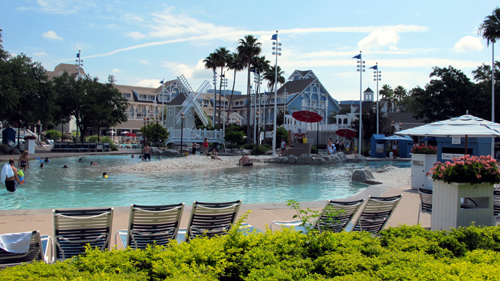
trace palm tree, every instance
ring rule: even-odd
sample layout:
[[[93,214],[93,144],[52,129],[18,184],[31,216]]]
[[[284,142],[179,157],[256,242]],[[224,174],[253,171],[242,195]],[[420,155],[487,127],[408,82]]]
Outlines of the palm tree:
[[[494,123],[495,117],[495,102],[494,98],[495,94],[494,85],[495,85],[494,78],[495,65],[494,60],[494,44],[499,37],[500,39],[500,8],[497,7],[492,13],[492,15],[487,16],[484,21],[480,26],[478,32],[482,34],[483,38],[487,39],[487,47],[491,41],[492,45],[492,66],[491,70],[492,88],[492,120]]]
[[[255,92],[257,96],[256,97],[259,95],[260,89],[260,74],[265,72],[269,70],[270,66],[270,61],[265,58],[265,56],[257,56],[259,57],[254,57],[252,64],[253,71],[259,75],[259,82],[257,85],[256,91]],[[257,109],[257,102],[254,108],[254,113]],[[264,127],[265,125],[265,120],[267,119],[262,119],[260,120],[264,120]],[[259,103],[260,105],[260,100]]]
[[[399,85],[394,90],[394,99],[396,106],[406,97],[408,96],[407,91],[403,86]],[[400,108],[400,106],[399,105],[398,108],[398,112]]]
[[[216,64],[220,69],[220,76],[219,74],[220,80],[219,95],[218,116],[218,123],[220,127],[221,121],[220,117],[221,115],[221,104],[222,88],[223,70],[227,65],[229,54],[230,56],[230,51],[224,47],[219,47],[219,48],[215,50]]]
[[[394,100],[394,92],[390,85],[386,84],[384,84],[379,91],[379,94],[389,102],[389,106],[388,107],[392,109],[392,103]]]
[[[208,69],[212,69],[215,77],[216,68],[218,66],[216,62],[217,60],[216,55],[213,53],[212,53],[203,60],[205,68]],[[215,126],[215,113],[216,89],[216,85],[214,82],[214,97],[213,107],[214,109],[213,120],[212,124],[214,128]]]
[[[261,51],[261,43],[257,41],[257,39],[252,35],[248,35],[243,38],[238,40],[239,44],[237,50],[243,61],[245,66],[248,70],[247,77],[247,144],[249,145],[251,142],[251,133],[249,123],[250,125],[250,73],[252,61],[254,57],[259,55]]]
[[[270,88],[270,92],[272,92],[274,91],[274,87],[276,70],[275,66],[270,66],[269,70],[267,70],[264,74],[264,79],[267,80],[268,80],[268,88]],[[286,73],[282,70],[281,70],[280,66],[277,66],[277,70],[278,78],[277,80],[278,84],[284,84],[285,82],[285,78],[283,75]]]
[[[228,69],[233,71],[234,73],[233,85],[228,108],[226,120],[229,120],[230,110],[232,106],[232,101],[235,87],[236,75],[238,71],[242,71],[244,68],[244,63],[242,59],[239,55],[238,53],[233,53],[229,55],[227,65]]]

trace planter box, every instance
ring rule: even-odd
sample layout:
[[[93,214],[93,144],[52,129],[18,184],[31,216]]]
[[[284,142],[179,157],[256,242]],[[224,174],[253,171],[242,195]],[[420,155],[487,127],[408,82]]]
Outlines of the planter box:
[[[411,159],[411,185],[412,189],[424,188],[429,189],[433,189],[433,182],[431,178],[426,176],[426,173],[429,172],[433,164],[437,162],[437,154],[412,154]]]
[[[463,226],[468,227],[473,221],[478,226],[492,226],[494,217],[493,212],[494,199],[493,194],[494,185],[489,183],[474,184],[466,183],[448,183],[441,181],[434,181],[432,204],[432,217],[431,230],[446,230]]]

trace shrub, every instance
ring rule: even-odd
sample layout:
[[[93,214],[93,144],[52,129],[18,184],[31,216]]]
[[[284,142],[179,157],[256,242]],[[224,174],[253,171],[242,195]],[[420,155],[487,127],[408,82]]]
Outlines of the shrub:
[[[454,182],[465,183],[469,183],[473,184],[487,182],[493,184],[500,182],[500,170],[498,169],[496,160],[489,155],[480,157],[474,156],[466,155],[459,158],[456,157],[452,159],[452,162],[448,161],[444,163],[439,162],[435,163],[427,175],[432,175],[433,180],[441,180],[448,183]]]
[[[412,147],[411,152],[413,154],[437,154],[437,147],[435,146],[427,146],[423,144],[420,145],[416,144]]]
[[[46,138],[50,139],[54,139],[61,138],[62,135],[60,131],[52,129],[53,130],[50,130],[46,131],[45,136]]]
[[[418,226],[402,226],[381,231],[377,237],[365,232],[339,233],[326,232],[311,234],[304,234],[288,229],[273,232],[268,229],[265,233],[244,235],[233,228],[226,236],[211,239],[205,238],[198,238],[182,244],[173,243],[165,247],[151,246],[144,250],[113,250],[104,252],[94,249],[87,249],[86,253],[78,257],[50,265],[41,262],[9,268],[0,271],[0,280],[195,280],[366,280],[497,280],[500,275],[500,228],[496,227],[478,228],[474,226],[448,231],[430,231]]]

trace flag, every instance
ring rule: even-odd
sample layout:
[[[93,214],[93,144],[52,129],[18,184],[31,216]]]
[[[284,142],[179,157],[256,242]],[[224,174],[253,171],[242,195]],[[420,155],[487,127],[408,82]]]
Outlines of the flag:
[[[352,58],[355,59],[353,58],[357,59],[361,59],[361,54],[359,54],[355,56]]]
[[[80,53],[77,53],[76,56],[78,58],[80,58]]]
[[[279,34],[276,34],[272,35],[271,41],[272,40],[277,40],[277,35]]]
[[[158,83],[163,84],[164,84],[164,80],[163,80]]]
[[[378,65],[374,65],[376,66],[370,67],[370,69],[378,70]]]

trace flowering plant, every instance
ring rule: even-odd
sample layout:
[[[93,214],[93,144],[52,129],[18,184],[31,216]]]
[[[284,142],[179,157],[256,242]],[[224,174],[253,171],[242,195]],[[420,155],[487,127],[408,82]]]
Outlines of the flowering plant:
[[[26,140],[32,139],[35,140],[37,139],[36,136],[28,135],[23,138]]]
[[[496,160],[490,156],[479,156],[481,157],[466,155],[459,158],[456,157],[452,159],[452,162],[448,161],[442,163],[438,161],[427,174],[432,176],[433,180],[441,180],[450,183],[452,182],[476,184],[486,182],[493,184],[500,182],[500,170],[498,169]]]
[[[437,154],[437,147],[433,146],[426,146],[423,144],[419,145],[415,144],[412,148],[411,153],[414,154]]]

